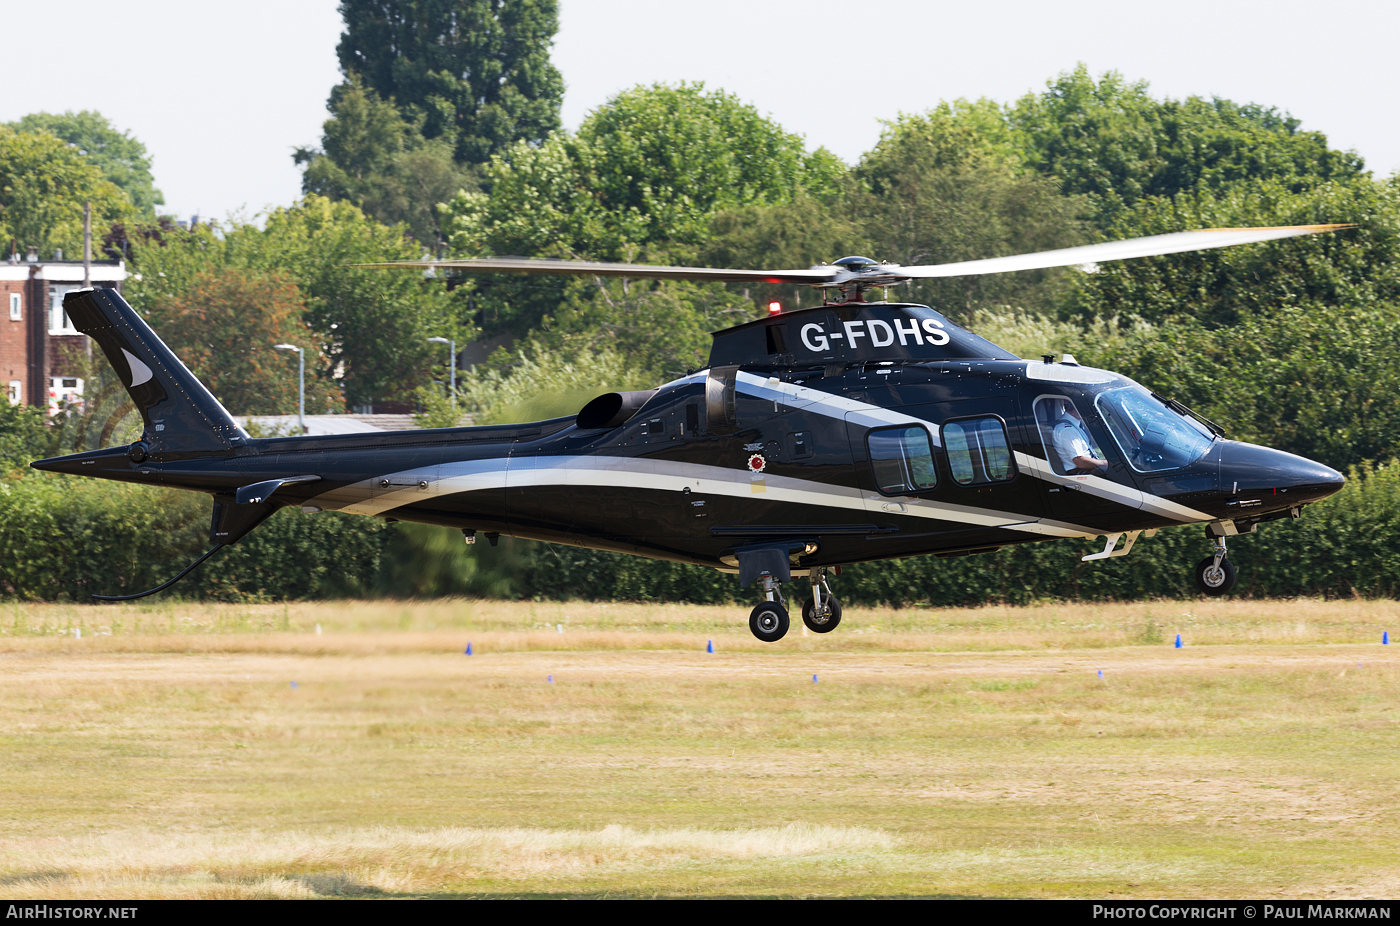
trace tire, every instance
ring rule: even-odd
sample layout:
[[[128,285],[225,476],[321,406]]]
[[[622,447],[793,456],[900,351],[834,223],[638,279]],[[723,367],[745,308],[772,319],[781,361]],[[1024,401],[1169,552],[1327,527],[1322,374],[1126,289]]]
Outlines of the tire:
[[[1224,596],[1232,589],[1236,581],[1236,573],[1232,564],[1227,560],[1221,561],[1219,570],[1214,569],[1214,557],[1210,556],[1198,563],[1195,570],[1195,579],[1197,587],[1203,594],[1214,597]]]
[[[808,629],[816,633],[826,633],[832,631],[839,625],[842,615],[842,607],[838,599],[833,596],[826,596],[824,601],[829,607],[827,616],[823,618],[816,617],[813,599],[807,599],[803,604],[801,612],[803,622]]]
[[[749,621],[751,631],[756,638],[769,643],[778,641],[788,632],[790,624],[789,614],[783,606],[774,602],[762,602],[752,610]]]

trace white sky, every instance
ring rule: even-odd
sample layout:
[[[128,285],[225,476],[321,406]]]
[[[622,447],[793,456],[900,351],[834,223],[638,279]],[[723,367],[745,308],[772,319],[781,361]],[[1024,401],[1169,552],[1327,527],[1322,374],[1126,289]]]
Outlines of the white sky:
[[[1400,170],[1400,60],[1393,47],[1400,30],[1400,4],[1390,0],[1240,2],[1236,0],[1178,0],[1174,4],[1061,0],[1057,3],[882,0],[713,0],[685,5],[644,0],[561,0],[561,26],[553,56],[566,81],[564,124],[574,129],[586,112],[623,88],[656,81],[696,80],[739,94],[791,130],[853,162],[879,138],[880,120],[926,109],[941,99],[963,96],[1013,100],[1081,60],[1096,74],[1112,69],[1149,82],[1156,96],[1214,95],[1281,107],[1327,135],[1335,147],[1356,149],[1379,175]],[[96,109],[143,141],[154,157],[154,175],[172,213],[221,216],[291,203],[300,193],[300,176],[290,157],[293,148],[318,142],[327,92],[339,78],[334,49],[341,28],[335,0],[242,0],[234,5],[165,0],[72,0],[61,7],[65,27],[56,29],[55,9],[30,0],[0,0],[8,41],[0,58],[0,122],[39,110]]]

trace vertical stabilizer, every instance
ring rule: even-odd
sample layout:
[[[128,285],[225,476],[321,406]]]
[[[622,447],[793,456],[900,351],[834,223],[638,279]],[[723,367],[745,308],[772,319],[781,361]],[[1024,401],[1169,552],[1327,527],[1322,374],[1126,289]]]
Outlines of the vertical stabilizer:
[[[170,454],[229,452],[248,441],[247,435],[211,393],[169,349],[131,306],[114,290],[98,289],[69,292],[64,299],[64,308],[76,329],[90,336],[104,352],[141,415],[145,426],[142,438],[148,454],[157,459]]]

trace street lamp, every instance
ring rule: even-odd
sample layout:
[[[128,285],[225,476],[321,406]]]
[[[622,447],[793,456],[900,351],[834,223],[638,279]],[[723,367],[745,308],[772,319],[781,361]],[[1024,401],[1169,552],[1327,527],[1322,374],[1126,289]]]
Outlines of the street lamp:
[[[450,383],[449,387],[452,406],[455,408],[455,371],[456,361],[455,340],[439,337],[433,337],[426,340],[431,343],[449,344],[450,354]]]
[[[298,421],[300,433],[305,434],[306,430],[304,423],[304,399],[305,395],[304,384],[304,352],[302,348],[285,343],[274,345],[274,349],[294,351],[298,354],[299,378],[299,388]]]

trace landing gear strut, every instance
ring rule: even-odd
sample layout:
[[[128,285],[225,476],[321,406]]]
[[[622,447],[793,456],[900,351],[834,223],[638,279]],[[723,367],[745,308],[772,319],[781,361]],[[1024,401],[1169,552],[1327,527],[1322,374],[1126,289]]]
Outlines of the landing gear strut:
[[[773,576],[766,573],[760,577],[763,584],[765,600],[752,610],[749,621],[751,631],[755,637],[764,642],[776,642],[786,634],[790,625],[790,618],[781,593],[780,584]]]
[[[1231,590],[1236,581],[1235,569],[1226,558],[1226,537],[1217,535],[1208,529],[1208,535],[1215,545],[1215,554],[1202,560],[1195,568],[1195,579],[1197,586],[1202,593],[1214,597],[1223,596]]]
[[[839,625],[842,614],[841,603],[831,593],[826,581],[827,567],[814,567],[808,573],[813,596],[802,605],[802,619],[807,628],[816,633],[828,633]]]

